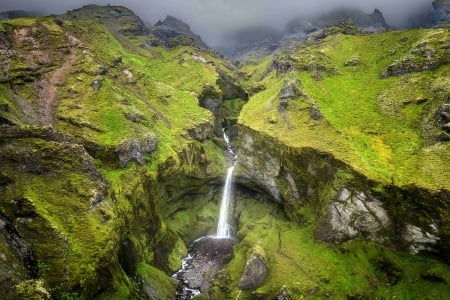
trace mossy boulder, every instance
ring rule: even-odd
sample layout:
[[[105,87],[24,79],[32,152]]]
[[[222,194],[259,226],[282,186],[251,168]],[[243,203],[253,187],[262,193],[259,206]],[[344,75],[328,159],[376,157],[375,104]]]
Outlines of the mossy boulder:
[[[268,269],[267,260],[267,256],[261,246],[256,245],[253,249],[250,256],[245,265],[239,284],[239,288],[242,290],[251,290],[256,288],[262,284],[267,275]]]

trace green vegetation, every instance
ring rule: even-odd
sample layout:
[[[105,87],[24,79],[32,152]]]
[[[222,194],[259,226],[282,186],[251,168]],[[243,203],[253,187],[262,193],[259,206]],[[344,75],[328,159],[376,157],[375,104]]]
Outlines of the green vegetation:
[[[275,208],[273,204],[241,193],[237,198],[237,213],[241,226],[238,233],[241,242],[234,247],[234,257],[215,284],[222,296],[226,293],[228,298],[233,299],[238,296],[246,298],[258,293],[265,299],[271,299],[285,285],[293,299],[321,299],[325,298],[344,299],[351,297],[359,297],[373,299],[393,298],[404,299],[445,299],[450,293],[448,282],[450,278],[450,271],[447,265],[427,257],[415,257],[399,252],[394,252],[382,246],[362,240],[352,240],[336,246],[315,242],[312,237],[312,225],[302,227],[288,220],[280,208]],[[252,292],[243,292],[236,289],[250,251],[256,244],[267,252],[269,272],[263,284]]]
[[[227,163],[214,135],[215,127],[225,119],[241,127],[242,159],[247,155],[252,171],[236,174],[240,185],[234,214],[239,242],[234,249],[234,258],[220,273],[210,292],[216,299],[260,297],[271,300],[284,285],[294,299],[397,298],[445,299],[450,293],[450,271],[448,265],[427,256],[413,256],[358,238],[335,245],[320,243],[313,236],[335,193],[343,187],[388,198],[383,204],[394,221],[410,222],[424,229],[438,224],[442,251],[449,248],[449,217],[445,194],[436,196],[439,189],[449,189],[450,169],[447,143],[437,142],[436,113],[450,93],[450,68],[446,60],[449,31],[438,29],[401,31],[370,35],[344,35],[338,30],[320,40],[309,39],[299,48],[282,51],[275,56],[243,63],[239,77],[236,67],[213,52],[180,45],[169,49],[152,46],[153,37],[145,31],[134,33],[140,26],[126,9],[108,6],[84,15],[82,8],[75,16],[58,19],[54,17],[9,20],[0,22],[0,32],[12,50],[0,58],[4,70],[0,75],[0,122],[19,126],[0,126],[0,298],[54,299],[165,299],[173,297],[177,284],[168,276],[178,268],[190,242],[215,230],[223,176]],[[238,284],[247,259],[255,247],[267,256],[269,272],[263,284],[252,291],[239,291]],[[202,94],[222,103],[217,117],[198,105]],[[237,86],[242,78],[250,100]],[[277,204],[266,195],[278,192]],[[108,10],[116,11],[108,19]]]
[[[393,181],[398,185],[413,184],[434,189],[446,188],[445,183],[450,180],[448,160],[445,155],[448,150],[448,144],[438,143],[424,129],[434,113],[448,94],[448,75],[450,68],[446,65],[441,66],[434,72],[427,71],[411,73],[385,79],[379,77],[389,65],[417,45],[432,40],[431,47],[435,41],[447,39],[448,33],[444,30],[412,30],[360,36],[339,34],[330,36],[306,49],[300,48],[291,54],[293,63],[298,70],[294,74],[302,83],[302,92],[306,95],[288,101],[288,109],[281,114],[278,110],[278,94],[282,86],[283,76],[276,77],[272,72],[261,82],[267,89],[255,94],[244,108],[239,119],[241,124],[265,133],[292,147],[311,147],[330,153],[369,177],[385,183]],[[311,118],[310,110],[313,105],[317,107],[324,118],[318,121]],[[346,66],[346,62],[355,58],[358,63],[353,66]],[[322,80],[314,80],[314,72],[319,72]],[[257,114],[261,118],[253,118]]]

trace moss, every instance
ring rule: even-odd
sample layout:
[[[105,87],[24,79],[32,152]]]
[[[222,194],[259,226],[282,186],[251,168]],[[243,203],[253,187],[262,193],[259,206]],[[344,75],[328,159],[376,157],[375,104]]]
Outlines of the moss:
[[[147,291],[150,298],[161,299],[166,299],[170,298],[174,296],[176,291],[176,284],[174,280],[166,275],[165,273],[151,266],[144,263],[139,263],[137,269],[138,273],[144,280],[144,285]]]
[[[219,289],[215,290],[217,297],[249,297],[253,293],[264,295],[262,299],[271,299],[285,285],[293,298],[321,299],[325,297],[332,297],[338,299],[355,296],[371,298],[382,297],[404,297],[408,298],[427,297],[428,291],[433,291],[433,296],[443,300],[449,292],[445,279],[433,280],[424,279],[424,274],[440,274],[430,278],[447,278],[449,270],[448,266],[434,259],[412,256],[408,254],[390,251],[382,246],[360,240],[349,241],[339,245],[329,245],[312,241],[312,226],[301,227],[287,220],[282,211],[274,205],[244,194],[238,194],[237,201],[236,215],[238,215],[240,227],[238,234],[241,242],[234,247],[234,257],[225,270],[230,276],[219,276],[214,286],[219,287],[225,285],[231,289],[227,292]],[[262,247],[267,255],[269,266],[269,272],[264,284],[253,292],[241,292],[237,287],[246,262],[247,254],[255,247]],[[252,206],[251,210],[245,209]]]
[[[416,184],[428,188],[436,189],[445,188],[444,182],[448,182],[448,172],[444,171],[448,161],[441,156],[448,144],[431,145],[422,132],[422,126],[426,121],[426,117],[437,103],[443,103],[439,92],[428,89],[429,84],[436,84],[446,78],[449,66],[443,65],[433,72],[426,71],[398,78],[379,79],[379,75],[393,60],[407,52],[419,41],[434,32],[430,30],[413,30],[411,31],[393,32],[364,36],[342,35],[344,34],[331,35],[318,43],[300,48],[291,54],[293,60],[304,60],[303,51],[317,51],[320,55],[314,57],[326,56],[327,64],[332,65],[335,71],[324,75],[322,81],[316,81],[311,77],[307,68],[297,66],[296,77],[302,81],[302,90],[307,96],[307,101],[291,100],[286,112],[279,114],[277,96],[284,77],[277,78],[269,74],[263,81],[268,88],[252,96],[240,114],[239,123],[274,137],[284,144],[295,147],[310,147],[329,153],[371,178],[384,183],[394,180],[397,185]],[[313,120],[308,109],[308,102],[316,106],[325,119],[319,121]],[[354,56],[360,57],[360,65],[355,69],[344,67],[345,61]],[[417,104],[405,104],[418,99],[428,99]],[[442,40],[442,34],[436,33],[435,39]],[[253,118],[255,114],[262,117]],[[274,116],[278,122],[273,122]],[[356,111],[351,107],[358,107]]]

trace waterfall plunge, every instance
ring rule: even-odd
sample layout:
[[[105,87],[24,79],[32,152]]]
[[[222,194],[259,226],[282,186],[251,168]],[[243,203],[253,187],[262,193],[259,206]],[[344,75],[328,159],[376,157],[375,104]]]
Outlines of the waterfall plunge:
[[[223,129],[223,137],[227,145],[227,151],[232,154],[233,160],[233,165],[227,169],[227,174],[225,184],[222,197],[220,208],[219,219],[217,229],[216,238],[231,238],[231,227],[228,223],[228,213],[230,201],[231,194],[232,176],[234,167],[234,163],[237,158],[236,154],[231,146],[229,137],[225,134],[225,129]]]
[[[234,166],[228,167],[224,189],[221,202],[219,218],[216,237],[219,238],[230,238],[230,232],[231,226],[227,223],[228,215],[229,205],[231,193],[232,177]]]

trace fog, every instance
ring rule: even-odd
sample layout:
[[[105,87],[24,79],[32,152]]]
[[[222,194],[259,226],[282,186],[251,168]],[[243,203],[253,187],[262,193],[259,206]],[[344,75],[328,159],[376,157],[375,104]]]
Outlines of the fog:
[[[338,7],[357,7],[370,14],[376,7],[382,12],[388,24],[395,26],[400,26],[411,16],[431,9],[432,0],[301,0],[172,0],[130,0],[126,1],[76,0],[69,1],[53,0],[0,0],[0,11],[13,10],[37,11],[41,13],[52,14],[59,14],[89,4],[95,4],[104,5],[108,4],[126,6],[135,12],[147,24],[153,24],[169,14],[177,17],[189,24],[194,32],[201,35],[206,42],[213,46],[219,43],[224,34],[240,28],[260,26],[282,28],[292,18],[298,16],[311,16],[326,13]]]

